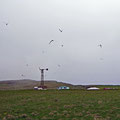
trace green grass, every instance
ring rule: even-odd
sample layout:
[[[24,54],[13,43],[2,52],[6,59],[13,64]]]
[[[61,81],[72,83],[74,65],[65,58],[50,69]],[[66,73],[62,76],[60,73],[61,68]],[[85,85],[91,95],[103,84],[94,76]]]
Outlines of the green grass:
[[[8,91],[0,91],[0,120],[120,120],[120,90],[105,90],[95,91],[75,90],[59,90],[61,91],[55,90],[38,91],[34,90],[19,90],[13,91],[15,90],[12,90]]]

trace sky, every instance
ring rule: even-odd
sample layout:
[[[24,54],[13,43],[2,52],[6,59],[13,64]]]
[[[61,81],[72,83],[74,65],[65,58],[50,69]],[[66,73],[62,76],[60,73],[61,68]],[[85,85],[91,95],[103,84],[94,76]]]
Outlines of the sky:
[[[45,80],[55,80],[68,83],[75,84],[108,84],[106,85],[113,84],[113,85],[120,84],[120,57],[119,53],[120,49],[120,33],[119,35],[120,27],[120,0],[0,0],[0,81],[5,80],[31,79],[36,80],[40,80],[40,72],[38,68],[48,68],[49,70],[45,72]],[[54,41],[49,44],[50,40],[54,40]],[[59,29],[63,30],[61,33]],[[98,46],[102,44],[102,47]],[[8,23],[8,25],[5,24]]]

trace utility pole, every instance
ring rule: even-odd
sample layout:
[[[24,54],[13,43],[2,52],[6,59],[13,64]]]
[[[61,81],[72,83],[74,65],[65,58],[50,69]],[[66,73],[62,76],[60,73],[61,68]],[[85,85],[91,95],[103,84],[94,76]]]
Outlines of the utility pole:
[[[48,68],[44,69],[41,69],[39,66],[39,70],[41,71],[41,81],[40,85],[43,89],[44,87],[44,70],[48,71]]]

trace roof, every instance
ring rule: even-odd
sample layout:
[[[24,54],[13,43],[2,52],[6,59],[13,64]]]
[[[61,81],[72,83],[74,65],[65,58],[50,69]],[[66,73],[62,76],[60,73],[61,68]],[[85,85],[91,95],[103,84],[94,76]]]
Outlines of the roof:
[[[87,88],[87,90],[98,90],[100,88],[94,87],[89,87],[91,88]]]

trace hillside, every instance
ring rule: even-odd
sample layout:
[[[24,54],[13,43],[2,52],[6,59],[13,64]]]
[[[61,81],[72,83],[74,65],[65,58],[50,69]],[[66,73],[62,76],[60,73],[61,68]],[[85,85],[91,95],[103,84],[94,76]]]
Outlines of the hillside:
[[[39,86],[40,82],[39,81],[31,80],[23,79],[25,80],[14,80],[4,81],[0,81],[0,90],[10,90],[25,89],[33,89],[34,86]],[[55,89],[59,87],[60,86],[69,86],[70,88],[74,88],[74,85],[66,83],[54,81],[45,81],[45,86],[47,86],[49,90],[50,89]]]
[[[39,86],[40,82],[35,80],[21,79],[23,80],[12,80],[4,81],[0,81],[0,90],[12,90],[27,89],[33,89],[35,85],[36,86]],[[54,81],[50,80],[52,81],[45,81],[45,86],[47,86],[49,90],[50,89],[56,89],[60,86],[69,86],[71,90],[72,89],[85,89],[89,87],[96,86],[94,87],[99,87],[101,89],[107,88],[111,88],[120,89],[120,85],[83,85],[85,86],[81,85],[74,85],[67,83],[60,82]]]

